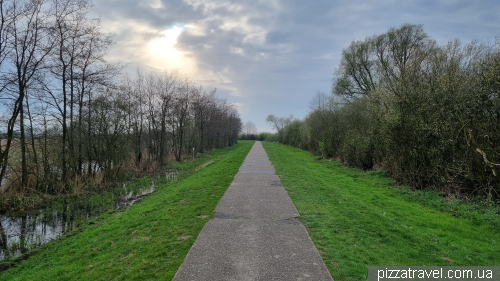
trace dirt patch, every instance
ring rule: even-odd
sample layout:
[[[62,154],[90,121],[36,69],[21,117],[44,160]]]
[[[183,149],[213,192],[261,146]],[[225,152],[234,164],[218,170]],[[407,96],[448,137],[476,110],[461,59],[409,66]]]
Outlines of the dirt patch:
[[[198,171],[204,168],[213,163],[214,163],[214,160],[210,160],[212,161],[208,161],[208,162],[201,165],[195,168],[194,171]]]
[[[186,235],[188,236],[181,236],[176,239],[178,240],[186,240],[192,237],[191,235]]]
[[[444,257],[443,260],[448,263],[453,264],[454,262],[454,261],[448,258]]]
[[[179,201],[179,205],[186,205],[190,204],[190,202],[186,200],[183,199]]]

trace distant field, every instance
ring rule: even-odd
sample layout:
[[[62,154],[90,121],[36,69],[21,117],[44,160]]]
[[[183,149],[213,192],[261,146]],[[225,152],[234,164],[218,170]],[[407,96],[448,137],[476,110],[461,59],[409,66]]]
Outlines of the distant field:
[[[467,266],[500,266],[500,233],[498,208],[483,210],[477,205],[463,205],[463,215],[450,210],[444,199],[434,194],[425,192],[408,195],[407,190],[394,187],[391,181],[380,172],[366,172],[346,167],[336,162],[322,160],[306,151],[275,143],[263,142],[264,147],[280,178],[300,214],[299,219],[305,224],[311,237],[335,280],[366,280],[367,266],[448,266],[452,265]],[[434,206],[417,202],[411,196],[419,197],[422,202],[433,202]]]
[[[16,147],[17,144],[19,144],[19,139],[12,139],[11,145],[11,149],[12,148]],[[0,142],[0,144],[2,148],[2,149],[6,147],[7,143],[7,140],[6,139],[2,139]],[[27,140],[27,143],[31,144],[31,140]]]

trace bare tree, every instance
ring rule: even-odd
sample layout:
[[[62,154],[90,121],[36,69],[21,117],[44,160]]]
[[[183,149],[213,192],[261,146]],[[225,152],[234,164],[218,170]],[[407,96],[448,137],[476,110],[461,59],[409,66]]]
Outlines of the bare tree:
[[[332,97],[327,95],[326,93],[321,91],[317,91],[312,100],[310,101],[309,105],[309,109],[312,111],[325,111],[332,110],[334,107],[334,102]]]
[[[90,179],[106,180],[119,177],[127,163],[135,161],[138,168],[161,167],[172,153],[179,162],[190,147],[197,147],[199,152],[236,143],[237,134],[241,131],[241,121],[235,106],[216,97],[215,90],[207,91],[186,77],[181,77],[178,71],[144,74],[138,72],[135,78],[125,78],[118,84],[115,78],[120,74],[121,65],[107,63],[105,58],[112,41],[110,36],[101,32],[100,20],[89,18],[91,2],[87,0],[0,0],[0,108],[9,114],[1,114],[7,128],[1,136],[0,155],[0,184],[6,175],[10,175],[6,181],[8,186],[21,186],[20,192],[71,193],[77,185]],[[9,156],[9,152],[19,153],[20,158]],[[15,150],[10,147],[18,140]]]
[[[181,157],[184,146],[185,137],[186,129],[187,122],[189,121],[189,115],[190,99],[193,95],[193,91],[195,88],[192,82],[186,77],[183,80],[175,97],[174,114],[172,120],[173,120],[174,146],[174,153],[177,161],[181,161]]]
[[[247,121],[243,126],[243,133],[247,135],[256,135],[257,133],[257,129],[254,123],[250,121]]]
[[[168,115],[171,110],[175,92],[177,88],[178,84],[178,71],[172,71],[169,73],[164,72],[161,76],[158,76],[160,104],[160,124],[159,147],[159,153],[158,158],[160,165],[163,165],[168,153],[168,134],[167,129],[168,119]]]
[[[266,121],[272,125],[275,130],[277,130],[279,136],[279,140],[281,141],[283,136],[283,129],[290,124],[293,120],[293,114],[288,117],[276,117],[275,115],[271,114],[266,119]]]
[[[10,49],[8,45],[9,32],[8,31],[9,27],[13,22],[13,2],[1,0],[0,3],[0,66],[2,65]]]
[[[36,82],[36,78],[46,66],[45,61],[52,49],[54,43],[49,40],[47,31],[49,27],[47,24],[48,14],[43,9],[45,1],[41,0],[27,0],[25,1],[14,1],[12,8],[12,23],[7,29],[9,39],[6,44],[9,44],[10,51],[7,58],[14,71],[7,75],[8,92],[10,93],[12,104],[12,113],[8,122],[6,147],[2,155],[0,166],[0,182],[3,177],[7,168],[7,163],[8,155],[14,131],[14,127],[18,117],[20,121],[21,166],[21,187],[27,185],[28,175],[26,152],[26,147],[24,115],[24,106],[26,93],[31,85]]]

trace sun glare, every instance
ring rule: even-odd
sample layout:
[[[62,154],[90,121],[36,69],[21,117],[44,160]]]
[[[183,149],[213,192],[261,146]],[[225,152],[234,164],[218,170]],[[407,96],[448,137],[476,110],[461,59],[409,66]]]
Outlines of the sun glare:
[[[150,43],[150,49],[153,54],[161,58],[177,58],[181,56],[181,52],[178,51],[175,47],[177,40],[178,36],[183,32],[183,28],[176,26],[172,28],[162,32],[163,37]]]

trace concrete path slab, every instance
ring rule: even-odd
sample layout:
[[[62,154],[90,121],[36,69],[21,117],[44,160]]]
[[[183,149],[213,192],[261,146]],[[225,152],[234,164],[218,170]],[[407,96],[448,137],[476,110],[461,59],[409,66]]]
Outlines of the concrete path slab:
[[[233,182],[219,202],[218,206],[216,207],[215,212],[220,213],[232,214],[240,218],[259,218],[282,219],[298,217],[299,213],[293,204],[285,189],[283,187],[278,176],[265,174],[240,174],[236,175]]]
[[[269,164],[269,165],[266,164],[262,165],[254,164],[252,165],[242,165],[239,170],[239,173],[237,174],[240,174],[251,171],[254,174],[260,174],[255,172],[261,172],[267,174],[275,174],[275,170],[273,166]]]
[[[184,262],[175,275],[174,280],[182,281],[187,280],[333,280],[303,225],[296,218],[300,215],[282,185],[260,142],[256,142],[247,156],[233,182],[221,199],[215,211],[215,218],[206,224],[190,250]]]

